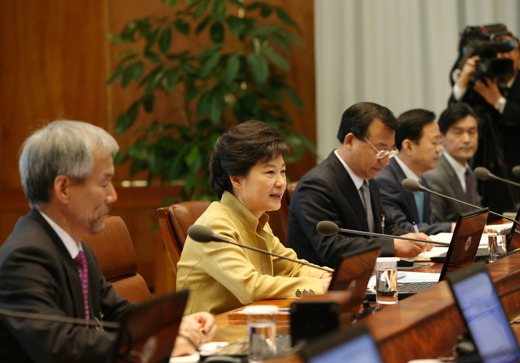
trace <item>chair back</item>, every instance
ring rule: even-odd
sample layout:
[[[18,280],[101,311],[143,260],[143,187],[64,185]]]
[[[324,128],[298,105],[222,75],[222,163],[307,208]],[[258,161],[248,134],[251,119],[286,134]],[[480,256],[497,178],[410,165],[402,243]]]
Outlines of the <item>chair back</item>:
[[[289,204],[295,189],[297,185],[298,181],[294,181],[287,184],[286,192],[287,204]]]
[[[85,235],[83,241],[87,243],[92,249],[96,256],[102,273],[106,280],[112,283],[116,291],[124,298],[134,303],[151,300],[152,296],[144,279],[138,273],[137,259],[134,247],[128,230],[122,218],[118,216],[108,216],[105,220],[105,228],[101,233],[94,235]]]
[[[162,237],[172,264],[175,274],[177,273],[177,266],[187,235],[188,228],[204,213],[211,203],[208,201],[189,201],[187,202],[176,203],[166,207],[158,208],[157,211]]]

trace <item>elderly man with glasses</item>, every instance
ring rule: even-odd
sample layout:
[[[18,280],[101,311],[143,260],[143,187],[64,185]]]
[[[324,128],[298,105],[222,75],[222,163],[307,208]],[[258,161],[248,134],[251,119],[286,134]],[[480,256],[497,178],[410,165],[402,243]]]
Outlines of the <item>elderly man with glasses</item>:
[[[428,184],[422,177],[423,173],[435,168],[440,157],[443,137],[435,120],[436,116],[433,112],[421,109],[415,109],[402,113],[398,118],[399,126],[395,133],[395,142],[400,154],[391,160],[389,166],[379,173],[375,179],[380,189],[383,206],[388,215],[402,228],[411,232],[419,231],[429,235],[444,232],[452,232],[455,223],[437,223],[432,213],[430,205],[430,195],[426,193],[412,193],[404,190],[401,184],[404,179],[408,178],[416,181],[428,188]]]
[[[431,244],[408,241],[393,237],[377,238],[356,235],[338,234],[330,236],[322,236],[316,230],[317,223],[326,220],[336,223],[340,228],[425,239],[430,239],[423,233],[409,233],[396,225],[393,219],[387,216],[382,206],[378,187],[373,179],[390,161],[397,152],[394,146],[394,136],[398,123],[392,112],[385,107],[373,103],[364,102],[355,104],[344,112],[338,132],[339,146],[322,162],[306,174],[298,183],[290,202],[287,246],[294,249],[299,257],[314,263],[334,267],[337,259],[343,252],[356,250],[380,241],[382,245],[381,256],[413,257],[430,248]]]

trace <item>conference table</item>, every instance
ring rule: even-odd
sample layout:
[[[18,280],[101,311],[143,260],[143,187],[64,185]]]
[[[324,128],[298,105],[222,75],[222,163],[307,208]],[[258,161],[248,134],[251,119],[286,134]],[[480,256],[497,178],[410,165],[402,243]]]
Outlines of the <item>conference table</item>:
[[[394,305],[390,305],[359,321],[366,324],[374,339],[385,362],[390,363],[396,363],[407,362],[412,359],[431,358],[442,356],[451,356],[453,346],[458,337],[464,330],[464,323],[460,316],[448,285],[446,281],[442,281],[433,287],[403,300]],[[487,265],[505,310],[510,319],[520,315],[520,253],[516,253]],[[247,336],[247,322],[235,312],[240,308],[215,316],[218,329],[214,341],[232,341]],[[282,308],[287,307],[296,299],[282,299],[261,301],[255,304],[266,304],[275,305]],[[271,362],[301,362],[300,358],[295,354],[267,360]],[[441,266],[437,264],[429,264],[413,271],[432,272],[439,272]],[[277,321],[277,328],[279,333],[289,332],[289,321]],[[512,326],[517,338],[520,338],[520,324],[513,323]]]

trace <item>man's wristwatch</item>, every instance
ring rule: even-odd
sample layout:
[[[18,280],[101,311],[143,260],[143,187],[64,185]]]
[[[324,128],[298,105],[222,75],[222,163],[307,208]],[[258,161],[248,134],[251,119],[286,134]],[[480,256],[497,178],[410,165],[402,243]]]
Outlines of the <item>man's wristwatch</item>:
[[[500,111],[504,106],[506,104],[506,100],[505,97],[500,97],[493,105],[496,110],[500,112]]]

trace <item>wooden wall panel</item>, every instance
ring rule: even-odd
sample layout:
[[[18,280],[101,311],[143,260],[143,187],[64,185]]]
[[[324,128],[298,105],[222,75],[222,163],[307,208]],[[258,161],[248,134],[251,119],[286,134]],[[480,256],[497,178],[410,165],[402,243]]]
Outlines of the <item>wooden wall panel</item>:
[[[118,84],[107,87],[105,82],[110,77],[115,55],[121,48],[108,42],[107,34],[119,32],[128,21],[138,17],[164,14],[171,10],[156,0],[108,0],[86,1],[52,0],[16,0],[12,1],[0,1],[0,78],[3,88],[0,106],[0,169],[0,245],[5,240],[18,218],[30,209],[21,189],[17,165],[19,148],[30,133],[49,121],[57,119],[72,119],[86,121],[102,127],[112,133],[118,114],[127,108],[137,95],[134,85],[122,91]],[[151,286],[158,285],[165,292],[168,288],[167,278],[158,281],[159,271],[165,268],[162,261],[165,255],[157,257],[161,250],[160,235],[148,232],[156,222],[155,209],[165,198],[178,192],[178,187],[155,193],[136,191],[121,192],[119,200],[113,210],[113,214],[122,216],[128,226],[137,251],[141,273]],[[287,58],[292,68],[291,84],[298,92],[306,107],[305,112],[288,105],[289,114],[294,118],[296,130],[315,141],[315,109],[313,0],[268,0],[283,7],[302,27],[303,33],[300,38],[305,44],[305,48],[294,47],[294,53]],[[315,165],[315,157],[309,152],[301,162],[289,166],[289,176],[296,180]],[[177,103],[165,96],[157,106],[158,117],[176,117]],[[115,185],[128,178],[128,165],[116,167]],[[204,40],[178,39],[179,45],[199,49],[204,45]],[[126,146],[131,140],[130,136],[116,137],[121,146]],[[134,179],[142,179],[145,175],[139,175]]]

